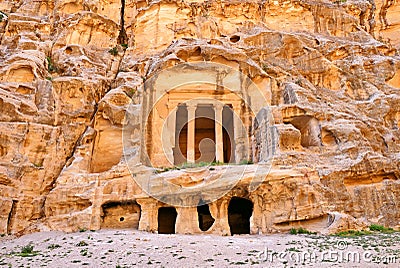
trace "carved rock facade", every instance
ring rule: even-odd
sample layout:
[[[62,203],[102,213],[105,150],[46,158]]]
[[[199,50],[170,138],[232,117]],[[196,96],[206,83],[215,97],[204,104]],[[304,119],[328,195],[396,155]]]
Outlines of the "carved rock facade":
[[[388,0],[340,1],[220,1],[48,0],[38,1],[18,0],[0,2],[0,38],[0,233],[18,234],[49,229],[71,231],[79,229],[122,228],[130,227],[159,232],[232,234],[237,233],[265,234],[301,227],[325,233],[362,228],[373,222],[393,227],[400,225],[400,60],[399,53],[400,3]],[[237,131],[231,150],[233,162],[251,161],[238,184],[226,194],[207,205],[196,207],[171,206],[147,195],[133,177],[149,179],[155,189],[167,179],[180,187],[195,187],[206,180],[217,181],[210,191],[219,191],[227,185],[218,179],[226,170],[225,165],[194,171],[189,177],[180,169],[155,174],[150,165],[165,169],[172,154],[172,144],[163,157],[160,124],[167,123],[166,114],[178,106],[170,106],[184,92],[188,99],[214,95],[216,88],[204,87],[202,91],[186,87],[158,102],[157,92],[163,92],[163,81],[152,80],[159,72],[184,64],[193,68],[184,70],[195,74],[200,70],[192,66],[199,61],[227,66],[243,74],[263,95],[265,103],[257,104],[259,99],[247,82],[218,71],[203,70],[203,77],[210,77],[225,86],[232,82],[238,87],[238,100],[227,97],[228,91],[213,99],[225,101],[243,123],[243,131]],[[250,187],[257,166],[273,156],[273,165],[257,190]],[[124,130],[130,126],[129,151],[124,150]],[[171,79],[179,80],[184,71],[172,73]],[[195,201],[208,200],[206,192]],[[249,143],[246,150],[239,146],[245,141]],[[256,107],[257,113],[252,113],[248,106]]]

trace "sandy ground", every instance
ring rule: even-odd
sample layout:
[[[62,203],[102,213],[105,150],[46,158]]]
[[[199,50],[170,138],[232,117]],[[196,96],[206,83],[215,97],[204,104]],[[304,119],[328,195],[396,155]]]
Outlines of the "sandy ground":
[[[5,236],[0,239],[0,267],[160,267],[298,267],[400,267],[400,233],[390,234],[379,234],[349,238],[315,235],[292,235],[288,234],[263,236],[259,235],[220,236],[210,235],[161,235],[131,230],[101,230],[96,232],[89,231],[73,233],[51,232],[36,233],[16,238]],[[22,247],[33,244],[33,253],[21,254]]]

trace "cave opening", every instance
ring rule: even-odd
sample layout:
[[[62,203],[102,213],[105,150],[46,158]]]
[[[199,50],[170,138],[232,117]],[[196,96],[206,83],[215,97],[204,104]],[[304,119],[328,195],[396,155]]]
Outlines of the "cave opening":
[[[138,229],[140,218],[141,212],[141,208],[139,204],[135,201],[123,201],[121,202],[109,202],[102,205],[102,213],[101,217],[102,219],[101,224],[101,228],[131,228]]]
[[[297,116],[293,118],[290,122],[294,127],[300,130],[301,134],[301,144],[303,147],[320,146],[321,144],[321,131],[320,126],[318,120],[313,117],[306,115],[302,115],[304,116]]]
[[[197,207],[198,217],[199,227],[202,231],[206,231],[210,229],[213,224],[215,220],[212,216],[209,209],[209,205],[207,204],[202,205]]]
[[[158,233],[161,234],[175,234],[175,227],[177,215],[177,210],[173,207],[160,207],[158,211]]]
[[[236,35],[234,35],[230,37],[230,41],[233,43],[236,43],[240,41],[240,36]]]
[[[228,220],[230,228],[231,235],[238,234],[250,234],[250,218],[252,214],[253,210],[253,203],[249,200],[244,198],[234,197],[229,201],[228,212]]]

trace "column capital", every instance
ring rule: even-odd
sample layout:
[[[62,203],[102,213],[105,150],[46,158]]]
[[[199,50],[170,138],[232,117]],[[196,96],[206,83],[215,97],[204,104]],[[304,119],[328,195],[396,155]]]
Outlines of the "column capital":
[[[214,109],[218,110],[222,110],[225,105],[226,104],[219,102],[215,102],[217,103],[213,103],[213,105]]]
[[[194,112],[197,108],[197,104],[195,103],[186,103],[186,106],[187,110],[192,112],[192,111]]]

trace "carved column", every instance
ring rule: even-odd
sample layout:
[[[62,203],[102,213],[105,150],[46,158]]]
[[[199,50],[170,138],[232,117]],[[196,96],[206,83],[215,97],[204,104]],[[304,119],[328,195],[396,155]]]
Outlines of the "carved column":
[[[215,221],[211,228],[207,233],[212,233],[222,235],[231,235],[228,216],[229,217],[228,213],[228,209],[230,198],[226,196],[223,197],[209,204],[210,212]]]
[[[174,164],[174,160],[173,149],[175,147],[175,143],[176,121],[176,115],[178,107],[174,104],[169,104],[167,105],[168,109],[168,115],[166,125],[164,129],[163,130],[162,136],[164,149],[166,156],[171,166]]]
[[[187,146],[187,162],[190,163],[195,163],[195,113],[197,106],[194,104],[187,104],[188,117]]]
[[[223,131],[222,118],[223,104],[221,103],[217,103],[212,106],[214,106],[215,114],[215,143],[216,157],[216,161],[219,162],[223,163],[224,161],[223,146]]]
[[[197,207],[177,207],[177,213],[178,213],[175,226],[176,232],[176,233],[181,234],[190,234],[201,233],[201,231],[199,227],[198,218]]]
[[[234,142],[235,162],[238,163],[242,160],[243,155],[242,157],[243,135],[243,123],[240,117],[241,113],[241,105],[239,104],[235,104],[237,105],[233,105],[233,118],[234,138]]]
[[[150,232],[156,232],[158,229],[158,210],[159,206],[157,205],[158,203],[159,202],[151,198],[137,198],[136,201],[141,207],[141,213],[138,230]]]

